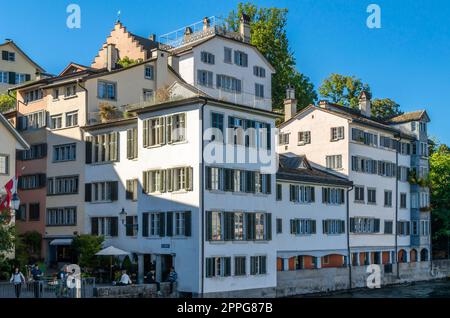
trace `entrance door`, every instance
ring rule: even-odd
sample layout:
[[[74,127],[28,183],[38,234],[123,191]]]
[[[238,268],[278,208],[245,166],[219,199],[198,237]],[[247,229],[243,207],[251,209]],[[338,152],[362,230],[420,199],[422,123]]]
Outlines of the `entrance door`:
[[[170,271],[170,269],[173,265],[173,259],[172,255],[161,255],[161,267],[162,281],[166,281],[168,278]]]

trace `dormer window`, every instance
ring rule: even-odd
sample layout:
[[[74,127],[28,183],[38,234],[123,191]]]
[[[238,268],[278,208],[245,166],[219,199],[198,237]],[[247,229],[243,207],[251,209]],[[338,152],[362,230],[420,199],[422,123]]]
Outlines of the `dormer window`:
[[[201,61],[204,63],[213,65],[214,63],[215,65],[215,56],[211,53],[203,51],[201,53]]]

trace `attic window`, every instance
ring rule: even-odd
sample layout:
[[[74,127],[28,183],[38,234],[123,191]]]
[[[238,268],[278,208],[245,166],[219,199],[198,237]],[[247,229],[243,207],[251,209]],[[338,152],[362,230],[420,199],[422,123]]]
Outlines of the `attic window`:
[[[2,51],[2,60],[9,61],[10,61],[14,62],[16,59],[15,53],[13,52],[6,51]]]

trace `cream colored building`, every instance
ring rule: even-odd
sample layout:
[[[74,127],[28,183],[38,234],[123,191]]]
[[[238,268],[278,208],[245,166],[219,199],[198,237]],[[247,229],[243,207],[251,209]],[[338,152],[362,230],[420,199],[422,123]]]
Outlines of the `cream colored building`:
[[[41,74],[46,71],[36,63],[11,40],[7,39],[3,44],[0,44],[0,50],[1,54],[0,59],[0,94],[6,93],[7,89],[15,85],[19,84],[39,78]]]

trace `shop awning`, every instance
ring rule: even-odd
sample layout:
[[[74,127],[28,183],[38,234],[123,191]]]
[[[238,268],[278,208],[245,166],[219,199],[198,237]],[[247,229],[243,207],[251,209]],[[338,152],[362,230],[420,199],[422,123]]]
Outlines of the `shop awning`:
[[[50,242],[51,247],[52,246],[67,246],[72,244],[73,240],[74,239],[55,239]]]

